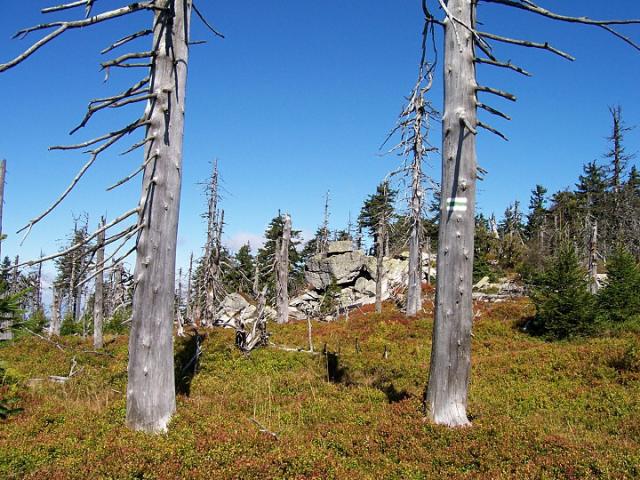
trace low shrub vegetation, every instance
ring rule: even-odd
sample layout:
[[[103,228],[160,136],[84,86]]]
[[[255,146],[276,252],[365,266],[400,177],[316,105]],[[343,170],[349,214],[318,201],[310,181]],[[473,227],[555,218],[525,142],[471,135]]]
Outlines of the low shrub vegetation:
[[[272,478],[320,479],[537,478],[637,478],[640,474],[640,374],[635,370],[638,334],[626,334],[568,342],[549,342],[524,334],[517,326],[535,310],[529,301],[476,304],[469,406],[473,427],[453,430],[430,424],[423,415],[422,398],[427,377],[432,327],[431,311],[410,321],[388,303],[379,315],[365,308],[333,323],[313,323],[313,340],[318,354],[285,351],[272,346],[246,355],[235,349],[232,330],[214,329],[203,335],[198,368],[188,372],[188,388],[179,389],[177,413],[167,435],[150,436],[128,430],[124,424],[127,350],[127,336],[107,335],[103,354],[91,353],[90,341],[73,335],[59,340],[64,351],[37,337],[26,337],[0,347],[0,353],[13,383],[0,388],[20,399],[10,407],[24,409],[8,416],[0,425],[0,478],[122,479],[227,478],[257,479]],[[269,326],[275,344],[307,348],[307,322]],[[195,332],[175,342],[181,373],[192,355]],[[48,380],[49,375],[67,376],[74,358],[81,372],[62,385]]]

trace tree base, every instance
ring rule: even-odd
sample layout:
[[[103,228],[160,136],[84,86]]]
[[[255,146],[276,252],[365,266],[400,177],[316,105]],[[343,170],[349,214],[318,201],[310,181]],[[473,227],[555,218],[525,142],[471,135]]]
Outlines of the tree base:
[[[467,416],[465,406],[460,404],[452,403],[448,405],[437,409],[431,406],[429,416],[432,422],[438,425],[444,425],[453,428],[458,428],[469,427],[472,425]]]

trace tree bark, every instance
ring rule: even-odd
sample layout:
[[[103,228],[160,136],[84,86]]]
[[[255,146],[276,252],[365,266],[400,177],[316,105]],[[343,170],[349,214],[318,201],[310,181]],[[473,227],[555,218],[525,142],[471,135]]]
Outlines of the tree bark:
[[[472,315],[472,272],[474,249],[474,224],[476,168],[476,139],[465,125],[476,126],[476,83],[473,38],[468,30],[447,20],[445,26],[444,95],[441,201],[437,269],[436,308],[426,405],[432,422],[453,427],[470,425],[466,412],[470,367]],[[449,0],[448,7],[452,15],[468,25],[475,25],[475,0]]]
[[[60,301],[59,292],[55,285],[52,288],[52,292],[53,298],[52,305],[51,320],[49,328],[49,336],[60,336],[61,325],[60,306]]]
[[[599,291],[599,286],[597,276],[597,266],[598,254],[597,250],[598,236],[598,223],[595,219],[591,229],[589,243],[589,263],[588,267],[589,273],[589,289],[591,293],[595,295]]]
[[[277,323],[282,324],[288,322],[289,306],[288,284],[289,272],[289,249],[291,234],[291,218],[288,214],[284,214],[284,220],[282,237],[278,243],[277,241],[276,264],[277,318]]]
[[[188,36],[192,1],[166,0],[157,3],[166,8],[155,12],[153,31],[154,58],[152,64],[151,90],[155,96],[148,105],[150,123],[145,134],[154,139],[145,146],[145,160],[152,159],[144,171],[142,190],[140,221],[144,227],[138,238],[134,286],[135,285],[129,351],[126,422],[129,427],[147,432],[165,432],[175,409],[175,395],[172,328],[173,324],[174,289],[176,249],[181,187],[183,137],[188,55]]]
[[[422,200],[423,196],[422,185],[422,158],[421,154],[422,150],[421,133],[421,112],[419,108],[416,113],[417,117],[415,121],[417,126],[414,130],[418,144],[414,153],[414,158],[412,166],[412,195],[410,207],[411,209],[411,230],[409,240],[408,283],[406,315],[410,317],[415,316],[422,308],[422,297],[421,293],[422,275]]]
[[[2,230],[3,211],[4,199],[4,194],[6,171],[6,159],[2,159],[0,162],[0,258],[1,260]]]
[[[95,283],[94,306],[94,348],[99,349],[103,348],[103,327],[104,313],[103,309],[104,303],[104,276],[102,272],[96,276]],[[96,269],[99,271],[104,268],[104,252],[105,232],[103,231],[98,235],[97,240],[98,248],[96,254]],[[100,228],[105,225],[105,218],[103,217],[100,224]]]
[[[384,257],[384,239],[385,235],[384,220],[380,220],[376,237],[376,275],[375,298],[375,310],[378,314],[382,312],[382,286],[384,271],[383,273],[384,267],[383,261]]]
[[[427,284],[431,286],[432,270],[432,262],[431,241],[431,237],[427,236],[426,242],[427,256],[427,263],[428,261],[427,270]]]

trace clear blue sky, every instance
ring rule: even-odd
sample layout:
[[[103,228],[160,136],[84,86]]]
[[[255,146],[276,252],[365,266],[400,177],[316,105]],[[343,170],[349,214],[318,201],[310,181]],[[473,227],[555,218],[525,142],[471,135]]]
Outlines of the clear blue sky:
[[[397,167],[400,160],[393,156],[381,157],[378,151],[416,77],[422,22],[420,1],[362,0],[289,1],[219,0],[200,2],[200,8],[227,39],[213,39],[195,18],[192,38],[209,42],[192,48],[189,76],[183,186],[178,261],[184,267],[191,251],[199,253],[204,237],[202,181],[206,180],[212,158],[219,158],[223,179],[227,226],[225,241],[234,248],[247,238],[258,238],[278,209],[291,212],[295,228],[312,233],[321,221],[324,192],[331,189],[331,228],[344,228],[350,210],[355,218],[364,199],[387,173]],[[607,106],[621,104],[628,124],[640,124],[640,53],[597,28],[560,24],[497,6],[482,6],[478,16],[487,31],[552,43],[578,57],[574,63],[535,50],[496,47],[501,58],[510,59],[534,73],[533,79],[480,66],[480,82],[516,93],[518,103],[487,99],[514,118],[511,123],[484,117],[510,137],[508,144],[485,132],[479,136],[479,162],[489,173],[479,189],[480,210],[499,214],[516,198],[526,205],[531,188],[538,182],[554,191],[573,184],[583,164],[599,157],[608,148],[604,138],[611,128]],[[1,252],[26,258],[55,251],[72,226],[72,213],[89,212],[92,227],[103,212],[112,217],[138,202],[139,179],[109,195],[104,188],[136,168],[142,154],[120,157],[113,153],[105,155],[59,209],[35,229],[21,248],[15,230],[51,203],[86,159],[81,154],[47,152],[49,145],[90,138],[135,118],[142,111],[136,106],[122,114],[97,117],[90,127],[69,138],[68,131],[82,118],[88,99],[113,94],[134,77],[116,71],[106,85],[98,67],[100,50],[113,40],[150,24],[146,13],[87,31],[69,32],[18,67],[0,75],[2,102],[0,156],[8,159],[3,231],[9,235]],[[28,40],[9,40],[16,29],[44,21],[37,9],[60,2],[22,1],[4,2],[0,25],[0,60],[6,61],[28,45]],[[640,17],[640,2],[627,0],[541,2],[567,13],[604,17]],[[628,135],[628,150],[640,151],[640,129]],[[441,104],[441,85],[438,77],[432,100],[438,108]],[[439,179],[439,158],[432,158],[428,171]],[[98,10],[125,2],[105,0],[95,3]],[[640,26],[622,29],[640,42]],[[440,133],[435,127],[432,142],[439,145]]]

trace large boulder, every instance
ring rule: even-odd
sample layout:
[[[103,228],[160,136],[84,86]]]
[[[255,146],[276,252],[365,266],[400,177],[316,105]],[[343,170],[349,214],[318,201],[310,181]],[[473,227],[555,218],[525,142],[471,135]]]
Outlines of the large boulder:
[[[334,278],[338,285],[343,285],[352,283],[361,273],[364,263],[365,255],[359,251],[351,251],[340,254],[328,256],[317,255],[308,260],[305,272],[305,280],[317,290],[325,290],[331,283]]]
[[[330,242],[328,245],[327,255],[331,256],[332,255],[345,253],[353,251],[353,242],[350,240],[346,240],[344,241],[338,241]]]

